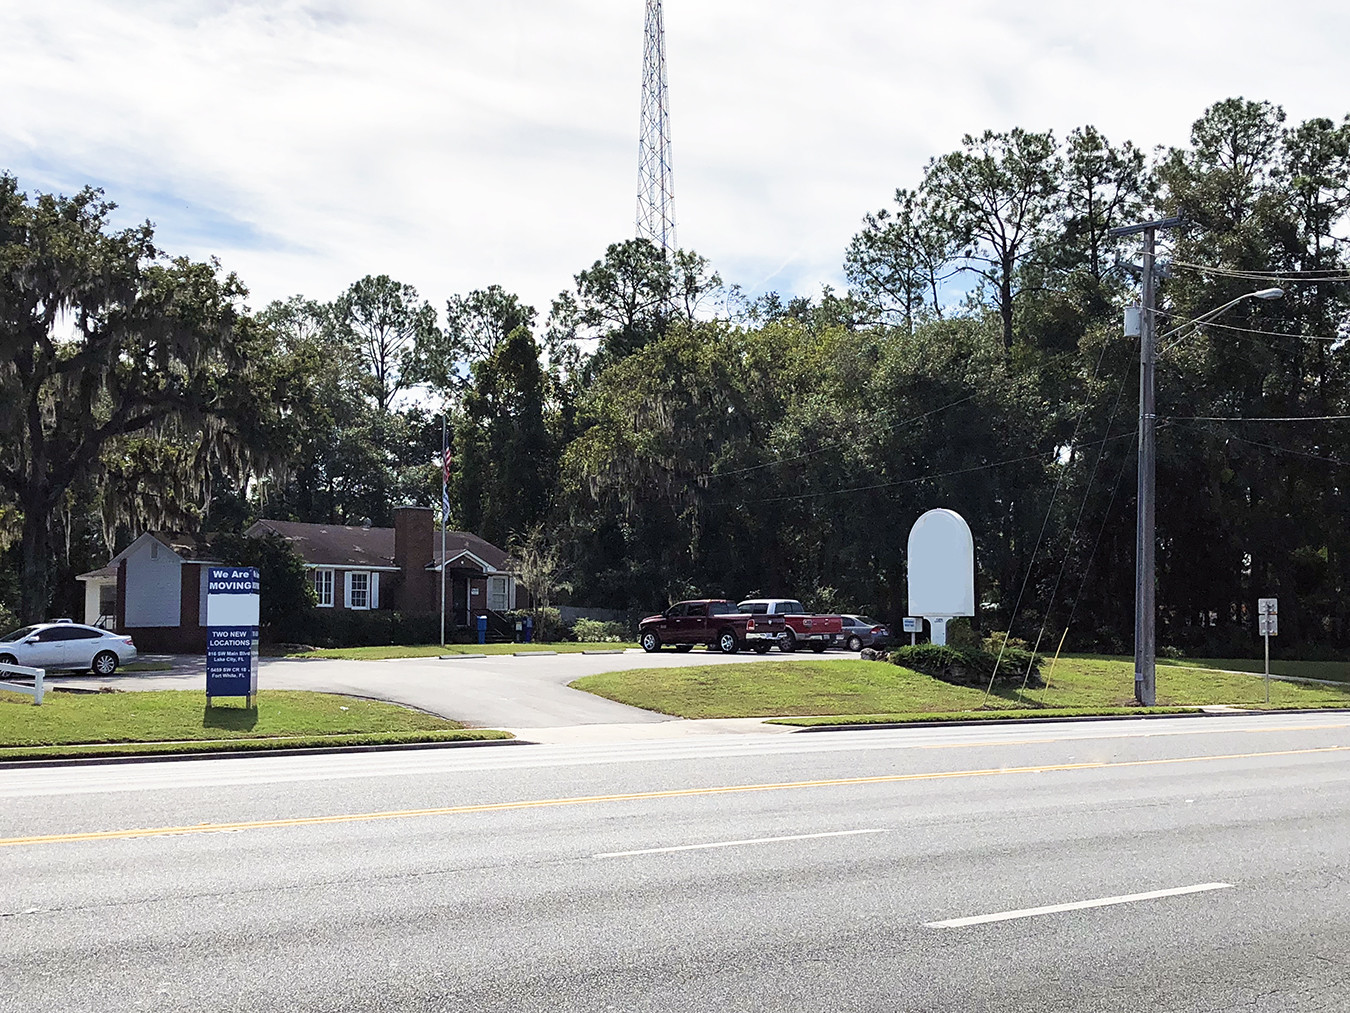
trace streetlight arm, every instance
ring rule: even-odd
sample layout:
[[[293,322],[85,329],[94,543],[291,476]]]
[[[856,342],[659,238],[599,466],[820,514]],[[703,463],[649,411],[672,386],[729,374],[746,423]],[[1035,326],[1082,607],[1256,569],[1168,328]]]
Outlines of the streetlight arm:
[[[1191,319],[1161,335],[1160,340],[1189,328],[1194,329],[1218,316],[1246,300],[1255,298],[1266,300],[1277,299],[1283,297],[1283,290],[1275,287],[1246,293],[1220,306]],[[1181,342],[1184,337],[1161,349],[1156,353],[1160,356]]]

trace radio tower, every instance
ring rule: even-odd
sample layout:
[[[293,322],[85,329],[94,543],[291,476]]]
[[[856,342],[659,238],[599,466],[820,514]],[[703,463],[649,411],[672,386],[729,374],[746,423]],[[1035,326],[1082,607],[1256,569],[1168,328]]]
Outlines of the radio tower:
[[[669,107],[661,0],[646,0],[644,59],[639,157],[639,186],[637,202],[637,237],[649,239],[665,253],[675,251],[676,245]]]

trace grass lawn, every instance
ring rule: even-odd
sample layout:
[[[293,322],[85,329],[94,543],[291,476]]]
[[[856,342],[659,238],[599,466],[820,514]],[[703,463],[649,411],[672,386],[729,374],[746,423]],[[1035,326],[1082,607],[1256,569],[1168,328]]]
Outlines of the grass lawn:
[[[459,723],[393,704],[322,693],[262,690],[252,710],[241,705],[206,707],[201,691],[151,691],[88,694],[49,692],[39,708],[25,695],[0,691],[0,760],[63,755],[99,755],[153,752],[194,752],[225,748],[278,748],[321,745],[507,738],[507,732],[464,728]]]
[[[593,643],[562,642],[558,643],[505,644],[499,643],[480,645],[475,644],[382,646],[320,649],[286,655],[290,657],[343,659],[348,660],[377,660],[434,657],[450,654],[510,655],[520,651],[554,651],[558,653],[574,653],[586,650],[619,650],[637,647],[630,643]]]
[[[1345,682],[1350,682],[1350,663],[1333,661],[1292,661],[1272,659],[1270,664],[1271,674],[1277,675]],[[1234,659],[1183,659],[1177,660],[1157,659],[1157,667],[1205,669],[1262,673],[1264,669],[1264,659],[1259,657]]]
[[[997,691],[986,700],[983,690],[952,685],[895,665],[857,660],[773,662],[626,671],[587,676],[570,685],[630,705],[687,718],[825,716],[844,717],[859,723],[933,718],[937,715],[968,718],[985,716],[1061,712],[1139,713],[1133,705],[1133,659],[1081,657],[1061,657],[1049,688],[1021,693],[1015,690]],[[1264,707],[1263,679],[1198,669],[1167,667],[1158,671],[1158,707],[1175,710],[1217,704]],[[1350,707],[1350,689],[1271,682],[1271,707]]]

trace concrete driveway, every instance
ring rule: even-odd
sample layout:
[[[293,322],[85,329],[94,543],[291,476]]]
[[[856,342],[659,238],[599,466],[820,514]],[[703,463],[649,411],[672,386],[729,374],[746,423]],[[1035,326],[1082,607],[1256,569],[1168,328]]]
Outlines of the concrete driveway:
[[[259,675],[260,688],[332,692],[399,703],[479,727],[503,728],[531,741],[609,741],[757,730],[781,732],[787,728],[764,725],[760,719],[689,721],[625,705],[570,688],[567,683],[587,675],[628,669],[752,663],[756,661],[821,660],[816,654],[773,655],[768,660],[752,653],[730,656],[698,650],[684,654],[666,651],[650,655],[636,649],[620,654],[517,657],[512,655],[448,659],[427,658],[368,661],[316,659],[261,659]],[[123,674],[104,679],[90,674],[53,676],[48,685],[129,690],[177,689],[205,691],[205,663],[202,657],[175,656],[173,671]],[[836,652],[822,657],[848,658],[854,655]]]

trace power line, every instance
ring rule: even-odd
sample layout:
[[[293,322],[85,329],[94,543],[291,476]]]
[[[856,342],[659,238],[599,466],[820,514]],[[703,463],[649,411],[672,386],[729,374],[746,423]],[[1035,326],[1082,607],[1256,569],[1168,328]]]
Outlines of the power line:
[[[1219,439],[1228,440],[1299,457],[1325,462],[1341,466],[1350,467],[1350,462],[1342,459],[1248,439],[1228,433],[1223,433],[1204,427],[1187,425],[1183,422],[1182,427]]]
[[[827,445],[787,458],[780,458],[759,464],[711,474],[711,478],[729,477],[779,465],[794,463],[827,451],[836,450],[850,442],[855,441],[858,437],[841,438],[832,445]],[[955,401],[891,424],[870,434],[874,436],[893,431],[904,426],[973,400],[977,394],[973,393]]]
[[[1277,417],[1213,416],[1159,416],[1160,420],[1179,422],[1206,421],[1211,422],[1267,422],[1280,423],[1330,421],[1343,421],[1350,420],[1350,415],[1328,415],[1324,416]]]
[[[1303,271],[1289,272],[1273,271],[1259,272],[1224,268],[1212,265],[1204,265],[1172,260],[1170,266],[1216,275],[1246,280],[1276,280],[1305,283],[1330,282],[1350,282],[1350,275],[1325,273],[1321,271]]]
[[[1213,322],[1207,322],[1196,328],[1200,330],[1212,327],[1253,335],[1293,338],[1303,340],[1333,342],[1345,340],[1343,336],[1330,336],[1299,334],[1263,330]]]
[[[1059,455],[1059,448],[1013,457],[982,465],[876,484],[773,497],[749,501],[740,501],[747,506],[778,502],[807,500],[815,498],[878,490],[985,471],[1008,465],[1046,458],[1053,459]],[[1077,445],[1084,448],[1096,446],[1100,443],[1134,435],[1134,429],[1130,431],[1109,436],[1104,439]]]
[[[1102,441],[1100,445],[1085,487],[1073,528],[1066,543],[1064,556],[1048,601],[1044,610],[1043,619],[1032,654],[1025,672],[1021,691],[1025,692],[1036,653],[1042,640],[1049,623],[1052,610],[1060,588],[1086,508],[1099,469],[1106,452],[1106,441]],[[1128,369],[1122,372],[1112,409],[1105,428],[1109,434],[1114,423],[1130,373]],[[1114,502],[1116,492],[1113,488],[1111,503]],[[1011,636],[1011,629],[1012,623],[1010,619],[1008,635]],[[1128,463],[1128,454],[1120,473]],[[1094,541],[1093,552],[1095,556],[1096,541]],[[1109,516],[1110,502],[1106,511]],[[1097,541],[1101,540],[1099,531]],[[1076,609],[1077,599],[1073,608]],[[1117,486],[1119,482],[1118,475]]]

